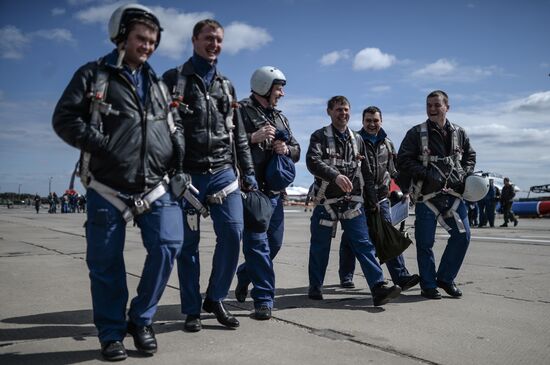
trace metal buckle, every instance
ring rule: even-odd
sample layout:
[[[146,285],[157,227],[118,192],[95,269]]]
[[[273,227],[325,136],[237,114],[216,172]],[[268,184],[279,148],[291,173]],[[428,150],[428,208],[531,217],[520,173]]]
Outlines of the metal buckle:
[[[228,196],[227,195],[223,190],[219,192],[208,197],[208,201],[213,204],[219,204],[219,205],[223,204],[224,199]]]
[[[144,213],[149,210],[150,207],[148,203],[139,196],[134,196],[133,198],[132,196],[133,204],[133,211],[136,216]]]

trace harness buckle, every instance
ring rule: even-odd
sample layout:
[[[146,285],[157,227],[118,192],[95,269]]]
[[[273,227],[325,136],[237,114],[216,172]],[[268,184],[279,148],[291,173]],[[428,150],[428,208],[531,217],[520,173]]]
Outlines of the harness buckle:
[[[142,199],[141,196],[138,195],[133,197],[132,198],[133,205],[132,209],[133,211],[135,216],[142,214],[146,212],[150,209],[150,205],[147,201]]]
[[[227,196],[228,195],[224,192],[226,191],[219,191],[221,192],[208,196],[208,201],[212,204],[217,204],[221,205]]]

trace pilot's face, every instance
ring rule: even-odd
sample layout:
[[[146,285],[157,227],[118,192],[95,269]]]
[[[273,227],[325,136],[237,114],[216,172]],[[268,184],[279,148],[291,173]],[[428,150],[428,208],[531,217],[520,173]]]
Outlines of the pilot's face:
[[[444,99],[441,95],[437,95],[427,99],[426,107],[427,111],[428,118],[432,121],[442,125],[446,122],[446,115],[449,108],[448,104],[447,104]]]

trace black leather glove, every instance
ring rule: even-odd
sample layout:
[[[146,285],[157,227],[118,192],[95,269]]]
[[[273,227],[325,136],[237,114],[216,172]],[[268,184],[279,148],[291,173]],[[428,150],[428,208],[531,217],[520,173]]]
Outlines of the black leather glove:
[[[178,173],[171,178],[170,183],[170,188],[174,196],[178,199],[182,197],[185,192],[189,187],[191,183],[191,178],[189,174],[183,173]]]
[[[243,177],[242,182],[242,190],[246,192],[251,191],[257,190],[258,188],[258,184],[256,180],[254,175],[247,175]]]

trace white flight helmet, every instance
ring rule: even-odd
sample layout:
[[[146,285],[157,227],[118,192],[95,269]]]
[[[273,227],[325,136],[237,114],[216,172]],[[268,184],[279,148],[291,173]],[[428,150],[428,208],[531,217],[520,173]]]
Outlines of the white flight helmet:
[[[489,189],[489,178],[475,175],[471,175],[466,178],[464,191],[462,195],[465,200],[472,202],[476,202],[484,198],[487,193]]]
[[[112,14],[108,24],[108,29],[110,40],[116,45],[125,39],[128,34],[128,27],[132,20],[139,18],[144,18],[149,20],[158,26],[159,31],[158,32],[156,46],[157,47],[160,42],[162,27],[161,29],[160,23],[156,15],[148,8],[139,4],[127,4],[119,7]]]
[[[286,77],[280,70],[275,67],[269,66],[264,66],[257,69],[253,74],[250,82],[251,90],[259,95],[264,97],[268,96],[273,85],[277,83],[284,85],[286,84]]]

